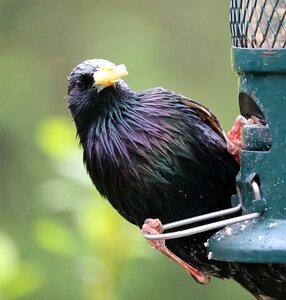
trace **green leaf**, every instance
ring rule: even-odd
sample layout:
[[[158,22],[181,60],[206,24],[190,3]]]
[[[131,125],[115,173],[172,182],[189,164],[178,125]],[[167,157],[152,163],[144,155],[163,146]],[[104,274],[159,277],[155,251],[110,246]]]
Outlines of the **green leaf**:
[[[61,116],[52,116],[45,119],[41,122],[37,128],[35,135],[36,141],[38,145],[44,153],[52,157],[57,158],[63,158],[69,154],[69,152],[73,153],[75,151],[77,143],[76,142],[76,134],[71,120],[65,117]]]
[[[18,248],[16,244],[7,234],[2,231],[0,231],[0,287],[4,285],[11,280],[16,273],[17,273],[19,261],[19,257]]]
[[[76,238],[73,234],[68,228],[61,224],[51,219],[42,218],[37,220],[35,224],[35,236],[36,240],[41,247],[45,250],[53,254],[60,255],[69,256],[73,256],[78,252],[78,248]]]
[[[35,291],[41,287],[43,283],[43,279],[42,270],[40,270],[37,264],[33,262],[23,262],[19,267],[19,269],[17,273],[11,281],[5,286],[3,290],[3,294],[9,299],[14,299],[19,298],[28,294],[30,294]]]

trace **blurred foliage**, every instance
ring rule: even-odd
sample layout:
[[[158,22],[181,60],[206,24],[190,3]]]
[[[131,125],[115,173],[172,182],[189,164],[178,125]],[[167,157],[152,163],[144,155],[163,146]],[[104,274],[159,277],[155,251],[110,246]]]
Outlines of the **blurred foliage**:
[[[125,63],[129,72],[127,83],[134,89],[141,90],[155,86],[163,86],[189,96],[200,101],[210,108],[221,120],[224,127],[229,128],[238,112],[236,96],[237,84],[236,75],[231,71],[229,54],[228,1],[206,1],[194,0],[186,1],[94,0],[72,1],[0,0],[0,60],[1,64],[0,81],[1,97],[0,120],[0,189],[1,193],[0,210],[0,299],[42,300],[59,299],[79,300],[188,299],[252,299],[249,295],[236,284],[230,281],[213,280],[209,286],[199,286],[177,266],[151,249],[142,237],[139,230],[120,218],[107,202],[94,189],[82,164],[82,155],[75,136],[75,130],[66,107],[66,77],[75,65],[87,58],[102,57],[118,63]]]
[[[69,257],[75,265],[78,280],[82,282],[84,299],[116,299],[115,285],[120,277],[121,270],[130,259],[144,257],[144,247],[139,246],[145,241],[133,230],[129,230],[129,226],[119,217],[91,186],[82,163],[81,150],[75,146],[75,135],[70,120],[65,117],[53,116],[40,122],[36,132],[36,139],[41,150],[48,156],[60,176],[56,179],[47,180],[39,186],[38,195],[44,207],[51,213],[49,217],[37,219],[34,226],[35,234],[35,240],[42,249],[54,255]],[[66,224],[56,215],[61,212],[67,213],[68,219]]]

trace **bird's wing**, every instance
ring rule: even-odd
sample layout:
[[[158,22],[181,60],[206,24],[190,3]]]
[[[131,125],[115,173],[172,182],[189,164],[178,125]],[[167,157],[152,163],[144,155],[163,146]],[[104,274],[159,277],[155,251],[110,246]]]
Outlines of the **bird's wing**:
[[[229,140],[227,136],[221,126],[217,118],[216,117],[209,109],[197,102],[188,98],[182,96],[180,101],[184,104],[188,106],[197,113],[200,118],[207,124],[218,134],[227,142],[225,143],[229,143]]]

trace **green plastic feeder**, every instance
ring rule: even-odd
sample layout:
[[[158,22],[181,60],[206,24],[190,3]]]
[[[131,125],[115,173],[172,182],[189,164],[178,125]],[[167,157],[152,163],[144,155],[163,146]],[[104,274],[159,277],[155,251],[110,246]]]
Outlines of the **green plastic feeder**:
[[[172,239],[197,234],[205,231],[220,230],[210,238],[207,244],[210,258],[223,261],[257,263],[286,263],[286,23],[286,0],[265,0],[261,1],[247,0],[232,0],[230,10],[230,22],[233,45],[232,50],[232,58],[233,68],[239,75],[240,80],[239,93],[239,103],[241,114],[247,118],[254,116],[257,122],[244,126],[242,130],[242,138],[244,149],[241,153],[241,167],[237,179],[237,195],[233,195],[232,201],[233,207],[227,209],[193,217],[163,225],[163,231],[201,222],[206,224],[182,230],[158,234],[144,234],[147,240]],[[242,214],[232,218],[234,214]]]
[[[265,120],[267,124],[249,125],[243,127],[242,138],[245,149],[241,153],[241,168],[237,177],[238,197],[242,205],[242,216],[256,212],[260,214],[257,218],[229,225],[224,228],[211,237],[208,244],[208,249],[212,258],[216,260],[238,262],[275,263],[286,263],[286,257],[286,48],[286,0],[271,1],[271,0],[260,1],[232,0],[230,10],[230,21],[233,45],[232,50],[232,58],[233,68],[239,75],[240,80],[239,89],[239,102],[241,114],[247,117],[253,115]]]

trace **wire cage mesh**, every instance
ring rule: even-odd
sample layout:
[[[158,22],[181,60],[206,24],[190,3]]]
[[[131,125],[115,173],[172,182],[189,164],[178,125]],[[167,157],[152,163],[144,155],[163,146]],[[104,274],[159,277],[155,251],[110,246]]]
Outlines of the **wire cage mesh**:
[[[286,48],[286,0],[231,0],[230,11],[230,22],[232,43],[234,47],[251,48],[262,48],[266,49],[279,48]]]

